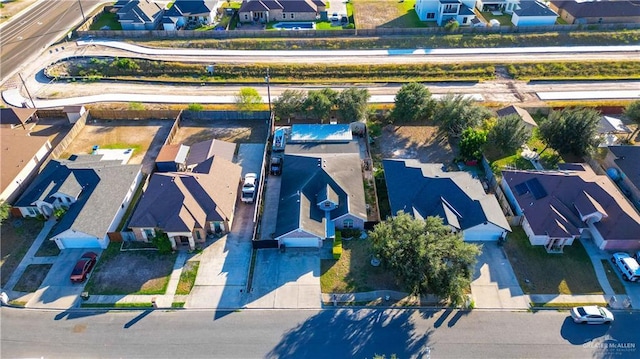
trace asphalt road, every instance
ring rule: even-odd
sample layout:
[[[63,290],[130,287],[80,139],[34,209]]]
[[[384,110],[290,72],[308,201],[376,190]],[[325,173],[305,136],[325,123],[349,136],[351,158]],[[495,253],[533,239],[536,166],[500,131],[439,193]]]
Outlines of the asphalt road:
[[[426,358],[429,350],[432,358],[600,358],[636,358],[640,356],[640,320],[640,314],[616,313],[616,322],[610,326],[577,325],[568,318],[567,312],[543,311],[535,313],[525,312],[452,311],[384,310],[364,309],[360,310],[280,311],[249,310],[233,312],[191,311],[121,311],[117,312],[87,311],[55,312],[2,308],[1,357],[6,358],[75,358],[98,357],[155,358],[187,357],[195,358],[372,358],[374,354],[396,355],[400,358]]]
[[[40,0],[32,9],[0,28],[1,49],[0,54],[0,83],[20,69],[23,62],[28,62],[38,56],[51,44],[63,38],[68,31],[82,19],[79,1]],[[101,1],[95,0],[81,0],[81,6],[86,16]]]

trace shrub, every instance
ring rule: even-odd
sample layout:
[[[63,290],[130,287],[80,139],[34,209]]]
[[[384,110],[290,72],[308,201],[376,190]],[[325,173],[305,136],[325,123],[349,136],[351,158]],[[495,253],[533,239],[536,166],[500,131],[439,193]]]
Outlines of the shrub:
[[[145,108],[143,104],[139,102],[130,102],[129,105],[129,110],[144,110]]]
[[[362,231],[359,229],[344,229],[340,231],[341,233],[341,237],[344,236],[344,238],[352,238],[357,239],[361,237]]]
[[[188,110],[191,111],[202,111],[204,107],[201,104],[197,103],[192,103],[188,105]]]
[[[158,248],[158,252],[161,254],[167,254],[172,252],[173,250],[171,244],[171,243],[167,234],[157,229],[154,236],[151,240],[154,245]]]
[[[342,252],[342,245],[341,232],[337,231],[336,234],[333,245],[333,258],[336,260],[340,259]]]

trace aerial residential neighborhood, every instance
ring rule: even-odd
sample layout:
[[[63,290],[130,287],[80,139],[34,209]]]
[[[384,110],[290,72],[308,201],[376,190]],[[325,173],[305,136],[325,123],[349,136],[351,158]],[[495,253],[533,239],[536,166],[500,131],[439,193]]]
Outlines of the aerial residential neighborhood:
[[[19,0],[0,2],[0,147],[0,319],[0,356],[10,358],[44,357],[347,358],[637,358],[639,349],[640,267],[640,2],[633,0],[272,0],[158,0],[79,1]]]

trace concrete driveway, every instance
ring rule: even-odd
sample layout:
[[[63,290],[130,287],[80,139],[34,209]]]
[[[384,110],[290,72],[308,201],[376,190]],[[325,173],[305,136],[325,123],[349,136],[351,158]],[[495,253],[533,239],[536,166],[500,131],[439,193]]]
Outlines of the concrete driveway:
[[[42,284],[27,303],[25,307],[32,307],[54,309],[67,309],[75,307],[84,288],[86,282],[74,284],[69,280],[72,269],[85,251],[92,251],[100,254],[102,250],[96,249],[66,249],[61,251]]]
[[[502,248],[498,246],[496,242],[483,242],[483,252],[478,258],[471,286],[472,297],[475,302],[476,308],[505,309],[529,309],[529,301],[520,287],[512,267],[505,254]]]
[[[320,252],[316,249],[299,249],[289,248],[283,254],[277,249],[258,249],[253,278],[252,289],[248,296],[246,308],[276,308],[280,309],[299,308],[321,308],[320,271]]]

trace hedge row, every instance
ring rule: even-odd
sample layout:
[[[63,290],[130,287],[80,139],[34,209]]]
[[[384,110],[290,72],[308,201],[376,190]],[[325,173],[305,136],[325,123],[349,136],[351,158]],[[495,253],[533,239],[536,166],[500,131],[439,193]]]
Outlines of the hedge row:
[[[510,75],[516,79],[528,80],[535,79],[566,79],[568,78],[579,79],[583,78],[622,79],[640,78],[640,61],[592,61],[586,62],[583,61],[579,62],[560,62],[530,63],[512,64],[507,67]]]
[[[341,233],[338,231],[336,231],[335,238],[333,244],[333,258],[336,260],[340,259],[343,250],[342,243]]]

